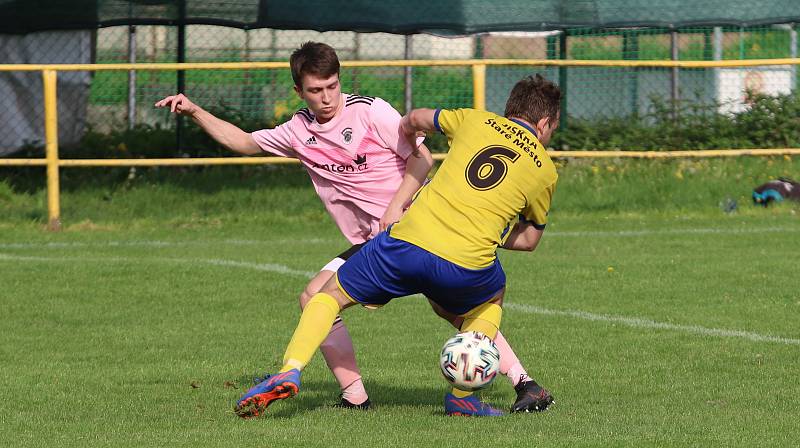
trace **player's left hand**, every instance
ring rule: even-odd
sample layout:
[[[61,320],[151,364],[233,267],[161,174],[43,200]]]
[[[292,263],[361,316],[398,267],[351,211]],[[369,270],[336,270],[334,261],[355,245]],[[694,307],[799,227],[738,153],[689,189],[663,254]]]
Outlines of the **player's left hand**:
[[[383,216],[379,221],[380,231],[384,231],[392,224],[398,221],[402,216],[404,212],[402,208],[394,205],[390,204],[386,210]]]

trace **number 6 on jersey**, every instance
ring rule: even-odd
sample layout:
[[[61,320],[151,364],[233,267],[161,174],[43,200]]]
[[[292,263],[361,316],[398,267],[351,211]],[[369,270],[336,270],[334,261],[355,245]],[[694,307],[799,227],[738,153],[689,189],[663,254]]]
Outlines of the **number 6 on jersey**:
[[[507,147],[499,146],[489,146],[478,151],[466,167],[465,173],[468,184],[473,188],[480,191],[487,190],[494,188],[505,178],[508,169],[507,160],[513,163],[520,157],[520,154]]]

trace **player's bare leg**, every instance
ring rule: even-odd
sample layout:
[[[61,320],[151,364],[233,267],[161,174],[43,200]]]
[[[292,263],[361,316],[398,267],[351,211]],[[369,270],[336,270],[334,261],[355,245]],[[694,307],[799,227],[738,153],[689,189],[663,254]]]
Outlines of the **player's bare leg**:
[[[320,349],[327,364],[340,386],[342,397],[338,406],[359,409],[368,409],[370,404],[356,360],[354,347],[348,330],[340,316],[337,316],[328,335],[321,345]],[[336,272],[328,270],[322,270],[309,282],[300,298],[300,305],[302,310],[310,300],[333,276]]]
[[[334,322],[340,311],[355,304],[339,290],[335,281],[329,280],[321,291],[311,298],[304,309],[294,333],[284,355],[283,366],[277,374],[269,376],[263,381],[248,390],[236,404],[235,411],[240,417],[247,418],[262,415],[272,402],[292,397],[300,391],[300,374],[329,333]]]

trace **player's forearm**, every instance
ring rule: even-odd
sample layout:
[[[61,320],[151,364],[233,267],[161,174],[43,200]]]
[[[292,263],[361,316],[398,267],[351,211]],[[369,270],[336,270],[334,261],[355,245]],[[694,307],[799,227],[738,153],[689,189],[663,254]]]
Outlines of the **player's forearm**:
[[[433,160],[429,151],[425,145],[421,144],[414,153],[411,154],[407,160],[406,170],[402,181],[397,191],[391,201],[389,207],[404,207],[424,183],[433,164]]]
[[[433,165],[433,159],[429,150],[424,144],[420,144],[418,148],[410,155],[407,161],[406,172],[404,178],[413,188],[412,194],[421,187],[425,181],[430,170]]]
[[[216,141],[230,150],[243,155],[257,155],[261,153],[260,149],[253,139],[250,134],[245,132],[238,127],[230,123],[216,117],[198,106],[198,110],[192,115],[192,120]]]
[[[406,115],[408,127],[414,131],[426,131],[424,132],[436,131],[434,120],[435,110],[431,109],[414,109]]]
[[[508,237],[502,247],[509,250],[524,251],[533,251],[538,245],[542,234],[542,230],[538,230],[529,223],[517,223],[510,232]]]

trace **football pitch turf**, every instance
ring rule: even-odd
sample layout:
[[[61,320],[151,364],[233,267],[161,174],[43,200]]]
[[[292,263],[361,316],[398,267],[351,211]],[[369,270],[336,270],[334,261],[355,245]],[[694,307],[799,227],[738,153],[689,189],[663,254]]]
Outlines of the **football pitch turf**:
[[[448,418],[443,415],[443,397],[448,389],[438,370],[437,351],[454,330],[434,315],[421,297],[401,299],[378,311],[353,308],[343,313],[354,339],[366,386],[376,407],[367,412],[336,409],[338,387],[319,354],[305,371],[299,396],[272,405],[265,417],[247,421],[235,417],[232,407],[253,376],[277,368],[300,313],[296,298],[311,275],[346,245],[328,221],[291,228],[207,225],[188,228],[76,229],[52,235],[31,227],[5,226],[0,234],[0,324],[2,328],[0,446],[377,446],[796,446],[800,400],[800,286],[798,264],[800,221],[786,208],[782,213],[698,214],[690,216],[643,214],[607,219],[601,215],[561,216],[553,221],[536,253],[500,252],[509,281],[502,330],[531,374],[553,393],[557,402],[548,412],[489,419]],[[481,397],[507,410],[515,396],[506,378],[499,378]]]

